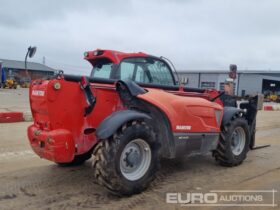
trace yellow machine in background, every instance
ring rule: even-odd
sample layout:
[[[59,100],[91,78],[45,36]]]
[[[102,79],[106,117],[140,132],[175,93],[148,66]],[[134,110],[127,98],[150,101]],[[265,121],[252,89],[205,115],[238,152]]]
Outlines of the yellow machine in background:
[[[8,88],[13,89],[11,88],[16,89],[17,87],[17,83],[14,79],[10,78],[6,79],[6,80],[2,85],[3,88]]]
[[[6,76],[7,73],[1,65],[0,66],[0,76],[1,74],[0,81],[0,87],[5,88],[16,89],[18,84],[16,81],[15,76],[14,74],[13,76],[11,72],[8,73],[8,76]],[[1,61],[0,64],[2,64]]]
[[[265,99],[266,102],[280,102],[280,96],[275,92],[276,93],[271,92],[268,94],[266,94]]]
[[[268,98],[269,100],[274,102],[278,101],[278,97],[280,97],[276,94],[272,94],[268,96]]]

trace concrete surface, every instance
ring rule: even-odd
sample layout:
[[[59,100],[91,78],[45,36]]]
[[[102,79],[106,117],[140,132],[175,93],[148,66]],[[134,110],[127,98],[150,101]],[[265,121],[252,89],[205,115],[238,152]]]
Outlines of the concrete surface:
[[[0,111],[13,111],[28,112],[30,111],[29,100],[29,95],[28,88],[8,89],[2,89],[1,87],[0,92]]]
[[[22,112],[25,121],[32,121],[32,117],[29,104],[29,89],[27,88],[20,88],[20,87],[16,89],[4,89],[0,88],[0,113],[3,112]]]
[[[0,124],[0,209],[96,209],[153,209],[186,209],[178,204],[166,204],[166,193],[171,192],[197,192],[213,190],[279,190],[276,194],[275,201],[279,206],[271,209],[279,209],[280,199],[279,193],[280,189],[280,159],[279,155],[280,147],[280,112],[265,112],[263,111],[259,113],[257,121],[257,144],[271,144],[271,147],[250,151],[247,158],[241,166],[228,168],[217,165],[211,156],[196,156],[187,158],[183,161],[162,161],[161,168],[157,174],[157,177],[148,190],[140,194],[125,198],[120,198],[110,195],[101,187],[95,184],[93,178],[89,160],[82,166],[66,168],[62,168],[51,162],[38,158],[30,149],[26,135],[26,128],[30,123],[25,122],[21,123],[5,124]],[[207,207],[203,209],[224,209],[221,207]],[[244,209],[246,208],[227,207],[225,209]],[[268,207],[258,207],[258,209],[269,209]]]

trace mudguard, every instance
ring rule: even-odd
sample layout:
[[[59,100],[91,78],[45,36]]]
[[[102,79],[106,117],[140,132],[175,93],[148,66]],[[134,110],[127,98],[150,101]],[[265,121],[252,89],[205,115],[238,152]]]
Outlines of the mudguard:
[[[147,114],[133,110],[121,110],[123,111],[119,111],[115,112],[103,120],[101,124],[99,126],[96,131],[96,135],[98,139],[105,139],[113,135],[117,130],[119,128],[125,123],[132,120],[151,120],[152,118]]]
[[[244,113],[244,111],[238,108],[234,107],[224,107],[224,113],[222,121],[222,125],[226,125],[232,118],[235,114],[240,113]]]

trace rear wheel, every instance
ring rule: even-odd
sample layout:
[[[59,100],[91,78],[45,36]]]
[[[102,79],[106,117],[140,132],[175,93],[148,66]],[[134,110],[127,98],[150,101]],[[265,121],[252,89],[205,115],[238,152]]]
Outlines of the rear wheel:
[[[213,152],[213,154],[216,160],[220,165],[227,166],[235,166],[241,164],[246,157],[249,149],[250,139],[249,130],[247,122],[244,118],[237,115],[226,125],[222,127],[219,141],[217,149]]]
[[[94,175],[98,183],[106,187],[111,192],[115,194],[128,195],[139,193],[147,188],[151,181],[154,179],[156,170],[158,166],[158,148],[156,140],[156,136],[152,129],[146,124],[142,122],[137,122],[136,121],[125,125],[116,133],[111,138],[102,140],[98,143],[93,152],[93,161],[92,165],[94,170]]]

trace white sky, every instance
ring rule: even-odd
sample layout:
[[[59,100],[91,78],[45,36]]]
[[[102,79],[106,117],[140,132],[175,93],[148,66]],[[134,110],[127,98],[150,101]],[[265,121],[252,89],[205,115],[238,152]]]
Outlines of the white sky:
[[[178,70],[213,70],[228,69],[229,64],[233,63],[237,64],[239,69],[266,70],[280,70],[280,0],[274,0],[158,0],[82,0],[78,1],[70,0],[47,0],[43,1],[33,0],[0,0],[0,58],[23,60],[28,46],[33,45],[37,46],[37,53],[32,61],[41,62],[44,55],[46,59],[46,64],[52,67],[63,69],[69,73],[86,74],[90,72],[91,67],[83,58],[83,52],[97,48],[110,49],[128,52],[136,52],[141,51],[152,55],[168,57]]]

